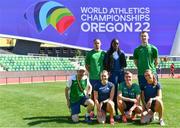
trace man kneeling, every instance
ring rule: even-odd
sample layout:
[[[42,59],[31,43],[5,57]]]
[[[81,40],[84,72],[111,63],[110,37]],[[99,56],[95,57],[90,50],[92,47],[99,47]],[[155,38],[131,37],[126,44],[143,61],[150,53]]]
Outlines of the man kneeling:
[[[136,114],[140,114],[142,111],[142,107],[140,105],[140,91],[141,93],[139,86],[137,84],[133,83],[132,82],[132,73],[128,71],[126,72],[125,73],[125,82],[120,83],[118,90],[118,98],[117,96],[118,107],[122,115],[122,120],[125,124],[127,122],[127,118],[130,119],[134,120],[136,115]]]
[[[92,87],[87,76],[86,74],[85,76],[85,71],[86,71],[85,67],[80,66],[78,70],[76,75],[72,75],[68,81],[67,86],[65,89],[65,94],[67,102],[67,105],[71,112],[71,117],[73,122],[79,122],[79,118],[78,114],[80,113],[80,105],[87,107],[87,112],[85,116],[85,121],[88,123],[92,122],[92,120],[90,116],[92,114],[90,114],[92,110],[94,107],[94,103],[89,97],[90,93],[91,95]],[[86,90],[87,88],[87,92]]]

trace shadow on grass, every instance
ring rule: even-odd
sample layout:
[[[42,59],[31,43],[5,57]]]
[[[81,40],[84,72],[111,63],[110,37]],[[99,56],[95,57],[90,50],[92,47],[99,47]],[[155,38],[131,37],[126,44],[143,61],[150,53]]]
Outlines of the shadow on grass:
[[[69,116],[39,116],[37,117],[31,117],[23,118],[23,120],[27,120],[29,122],[27,123],[29,126],[33,126],[38,125],[44,123],[49,123],[51,122],[67,124],[79,124],[77,123],[72,122],[71,117]],[[140,119],[137,119],[133,121],[129,120],[128,119],[128,123],[125,124],[129,126],[131,126],[132,125],[140,127],[141,126],[150,126],[151,123],[151,126],[155,126],[159,123],[158,122],[154,122],[154,121],[149,124],[142,124],[140,123]],[[84,121],[84,116],[79,116],[79,121],[80,119],[79,123],[84,124],[88,124]],[[96,119],[94,118],[92,123],[90,123],[87,125],[97,125],[98,123]],[[107,121],[106,124],[109,124],[109,117],[107,117]],[[116,124],[121,123],[123,122],[121,121],[116,121]]]
[[[133,121],[128,121],[131,122],[131,125],[144,126],[150,126],[154,127],[155,125],[160,124],[156,121],[153,121],[147,124],[148,123],[142,124],[140,123],[140,119],[137,119]]]
[[[27,120],[31,122],[27,123],[29,126],[33,126],[43,123],[48,123],[53,122],[60,123],[75,124],[74,121],[73,123],[70,116],[40,116],[38,117],[31,117],[23,118],[23,120]],[[84,123],[88,124],[84,121],[84,116],[79,116],[79,120],[81,120],[77,123]],[[94,119],[92,123],[89,123],[89,125],[92,125],[97,124],[97,121],[95,120]]]

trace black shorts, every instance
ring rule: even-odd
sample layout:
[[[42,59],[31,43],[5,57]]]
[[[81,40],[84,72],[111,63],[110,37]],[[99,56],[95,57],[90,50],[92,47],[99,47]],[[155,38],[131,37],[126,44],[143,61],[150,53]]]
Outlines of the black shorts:
[[[106,113],[107,103],[103,103],[102,107],[102,111],[103,109]]]
[[[151,104],[150,108],[154,114],[155,110],[155,108],[154,110],[155,106],[156,100],[153,100]]]

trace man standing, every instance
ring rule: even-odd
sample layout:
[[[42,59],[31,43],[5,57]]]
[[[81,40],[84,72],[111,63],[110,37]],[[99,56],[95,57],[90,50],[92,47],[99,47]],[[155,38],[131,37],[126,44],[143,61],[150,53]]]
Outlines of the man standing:
[[[170,73],[172,78],[174,78],[175,66],[173,62],[170,67]]]
[[[158,64],[158,49],[154,46],[148,42],[149,38],[148,32],[144,31],[142,33],[141,31],[140,37],[141,41],[141,45],[134,50],[134,54],[133,54],[135,66],[136,64],[138,71],[138,79],[141,91],[142,89],[147,83],[146,78],[145,80],[144,74],[147,69],[150,69],[157,78],[156,67]]]
[[[85,62],[86,68],[88,71],[89,72],[90,82],[92,86],[92,99],[94,99],[93,95],[93,91],[95,87],[95,84],[100,81],[100,73],[103,71],[104,67],[104,62],[105,52],[101,50],[101,43],[100,39],[94,39],[94,49],[93,49],[90,51],[88,53],[85,59]]]
[[[80,112],[80,105],[87,107],[87,112],[85,116],[85,121],[89,123],[92,121],[90,117],[90,114],[92,110],[94,107],[94,103],[88,96],[91,94],[92,88],[86,75],[85,76],[85,71],[86,71],[85,67],[80,66],[77,71],[77,74],[70,77],[69,82],[68,80],[67,87],[65,89],[65,94],[67,102],[67,105],[71,112],[71,117],[73,122],[77,122],[79,121],[79,117],[78,115]],[[87,88],[87,92],[86,90]]]

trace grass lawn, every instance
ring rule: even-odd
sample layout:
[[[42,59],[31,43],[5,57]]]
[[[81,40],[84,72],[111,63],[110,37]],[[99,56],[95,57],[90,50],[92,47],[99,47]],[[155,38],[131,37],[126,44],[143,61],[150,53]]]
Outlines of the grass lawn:
[[[74,124],[71,121],[69,117],[69,111],[66,105],[66,102],[64,94],[65,82],[59,82],[57,83],[46,83],[30,84],[12,85],[8,85],[0,86],[0,127],[58,127],[100,127],[105,126],[109,127],[111,125],[107,124],[103,125],[99,124],[95,121],[91,124],[87,124],[83,121],[84,119],[85,110],[82,106],[82,114],[80,114],[80,123]],[[160,79],[163,89],[163,98],[165,109],[164,117],[166,125],[166,127],[180,127],[180,93],[179,95],[180,89],[180,79]],[[160,127],[160,125],[155,121],[148,125],[140,125],[138,119],[134,122],[130,122],[125,124],[117,122],[115,123],[114,127],[127,127],[125,128],[134,127]]]

